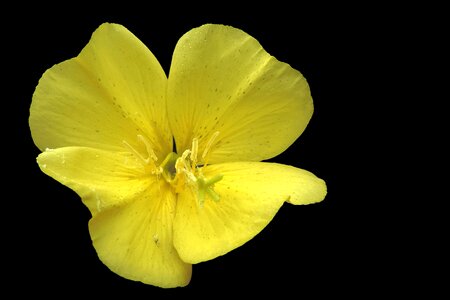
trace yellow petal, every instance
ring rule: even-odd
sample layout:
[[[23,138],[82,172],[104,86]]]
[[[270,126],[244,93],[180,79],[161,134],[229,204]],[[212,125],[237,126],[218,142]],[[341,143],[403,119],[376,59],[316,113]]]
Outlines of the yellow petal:
[[[120,25],[106,23],[100,26],[93,34],[89,42],[77,57],[63,62],[48,69],[41,78],[33,96],[29,122],[34,142],[43,151],[47,148],[56,148],[68,146],[82,146],[98,148],[106,150],[124,150],[124,140],[137,149],[146,150],[136,135],[146,136],[157,156],[164,158],[172,149],[172,138],[167,121],[165,97],[167,79],[159,63],[146,46],[124,27]]]
[[[83,202],[89,209],[93,215],[107,208],[121,205],[145,191],[154,179],[145,175],[146,171],[138,161],[131,154],[110,152],[91,148],[77,147],[66,147],[53,150],[48,150],[40,154],[37,159],[39,165],[42,171],[56,180],[74,190],[81,198]]]
[[[297,204],[307,204],[322,201],[326,193],[326,187],[323,181],[307,171],[284,165],[271,163],[253,162],[245,163],[227,163],[207,166],[203,170],[205,177],[210,178],[219,175],[223,175],[222,179],[215,184],[214,189],[215,193],[220,196],[220,201],[215,201],[207,197],[202,208],[198,203],[197,194],[188,190],[178,195],[177,209],[174,224],[174,244],[184,262],[196,263],[208,260],[224,254],[240,246],[258,234],[272,219],[285,200]]]
[[[304,130],[313,112],[312,100],[307,82],[301,73],[271,56],[262,48],[258,41],[244,32],[233,27],[209,24],[191,30],[180,39],[175,49],[168,81],[168,103],[169,121],[175,138],[178,154],[190,148],[193,138],[199,138],[199,152],[204,151],[215,132],[219,132],[217,138],[213,141],[208,161],[212,163],[234,161],[258,161],[270,158],[282,152],[293,143]]]
[[[159,181],[160,185],[155,184],[148,190],[133,201],[123,207],[115,208],[102,212],[90,220],[89,227],[94,246],[101,260],[114,272],[128,279],[139,281],[149,284],[167,288],[187,285],[191,277],[192,266],[181,261],[173,245],[172,230],[176,199],[165,183]]]

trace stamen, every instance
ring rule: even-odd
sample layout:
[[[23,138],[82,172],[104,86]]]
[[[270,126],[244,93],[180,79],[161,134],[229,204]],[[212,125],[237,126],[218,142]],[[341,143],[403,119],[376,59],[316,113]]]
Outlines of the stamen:
[[[193,138],[192,142],[192,146],[190,158],[192,163],[192,168],[195,168],[196,166],[198,151],[198,138]]]
[[[128,149],[129,150],[135,155],[139,158],[145,163],[148,164],[149,162],[149,158],[145,158],[136,150],[126,141],[124,140],[122,141],[123,143]]]
[[[185,150],[182,155],[181,158],[182,162],[183,160],[184,162],[191,153],[191,151],[189,150]]]
[[[220,133],[219,131],[216,131],[211,137],[208,142],[202,154],[202,159],[205,163],[206,166],[206,158],[209,152],[210,151],[213,144]]]
[[[180,170],[185,174],[186,174],[190,181],[191,182],[195,183],[196,181],[197,183],[197,177],[195,177],[195,175],[187,170],[185,169]]]
[[[176,160],[175,165],[176,172],[177,174],[182,173],[186,175],[191,182],[195,182],[198,180],[197,179],[193,173],[190,170],[186,164],[186,159],[191,153],[191,151],[189,150],[185,150],[182,155],[181,157]]]
[[[151,147],[151,145],[147,138],[141,135],[137,135],[138,139],[146,146],[147,153],[149,154],[149,158],[151,158],[156,162],[158,159],[156,155]]]
[[[151,146],[150,142],[145,137],[141,135],[137,135],[137,138],[145,145],[148,156],[147,159],[143,156],[125,140],[122,141],[125,146],[136,156],[140,159],[147,165],[151,165],[154,169],[153,173],[158,173],[158,168],[157,168],[155,163],[158,159]]]

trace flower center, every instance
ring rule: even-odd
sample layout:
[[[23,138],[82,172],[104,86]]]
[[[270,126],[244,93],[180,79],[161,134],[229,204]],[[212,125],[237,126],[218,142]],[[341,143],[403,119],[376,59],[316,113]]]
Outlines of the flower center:
[[[208,155],[215,140],[219,134],[219,132],[215,132],[211,137],[206,145],[201,157],[201,163],[198,162],[198,138],[193,138],[191,149],[185,150],[182,155],[175,160],[173,167],[169,162],[167,165],[161,166],[164,170],[168,170],[163,173],[174,174],[173,179],[167,182],[171,183],[177,193],[188,186],[191,189],[197,194],[197,198],[200,205],[202,208],[207,197],[215,201],[220,201],[220,196],[214,189],[214,185],[224,177],[221,173],[208,178],[204,175],[202,170],[207,166],[207,161]],[[170,161],[171,154],[169,154],[167,160]],[[174,169],[176,173],[172,173]]]
[[[222,174],[215,175],[207,178],[203,173],[202,169],[207,166],[207,161],[208,155],[213,144],[220,132],[216,132],[211,137],[206,145],[201,157],[201,163],[198,162],[198,138],[193,138],[191,149],[185,150],[181,156],[174,152],[169,153],[161,164],[157,167],[156,163],[158,159],[151,147],[150,143],[146,138],[141,135],[136,136],[145,145],[147,152],[147,157],[142,155],[127,142],[123,141],[126,147],[139,159],[146,165],[150,166],[152,174],[158,176],[162,175],[165,181],[174,189],[175,193],[179,193],[183,191],[187,188],[191,189],[197,196],[200,207],[202,208],[207,197],[215,201],[220,201],[220,195],[214,189],[214,185],[224,178]]]

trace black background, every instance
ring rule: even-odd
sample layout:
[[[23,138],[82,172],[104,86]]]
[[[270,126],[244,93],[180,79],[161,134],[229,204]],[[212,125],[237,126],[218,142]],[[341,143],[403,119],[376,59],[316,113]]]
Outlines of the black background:
[[[257,11],[224,13],[219,6],[213,13],[163,11],[137,7],[132,14],[103,12],[99,13],[67,14],[70,8],[45,14],[38,13],[26,17],[19,14],[6,26],[3,50],[7,51],[8,79],[4,87],[9,93],[5,118],[10,121],[4,129],[8,143],[4,148],[9,182],[5,188],[13,195],[3,200],[12,206],[5,215],[6,263],[10,282],[22,284],[17,293],[32,291],[37,295],[123,295],[132,300],[136,295],[147,297],[194,295],[217,297],[225,293],[238,296],[243,293],[262,294],[275,291],[279,295],[295,295],[301,298],[307,295],[383,295],[389,288],[402,286],[400,278],[412,268],[398,246],[409,233],[406,226],[390,227],[398,213],[392,202],[401,201],[390,188],[389,175],[378,176],[377,170],[384,168],[380,156],[386,149],[388,136],[383,134],[383,125],[390,117],[388,110],[380,110],[380,86],[386,94],[387,87],[368,71],[378,67],[390,41],[385,39],[385,25],[390,14],[379,16],[370,9],[362,8],[356,13],[345,7],[323,7],[318,9],[284,6],[265,9],[263,13]],[[99,260],[91,243],[87,226],[90,215],[74,192],[40,172],[35,160],[40,151],[33,144],[28,125],[29,108],[33,92],[42,73],[54,64],[75,56],[85,46],[94,30],[103,22],[115,22],[125,26],[148,46],[168,73],[172,53],[178,39],[191,28],[207,23],[227,24],[241,29],[256,38],[269,53],[302,72],[310,84],[315,106],[315,112],[305,132],[287,151],[271,160],[309,170],[326,181],[329,193],[322,203],[306,206],[284,205],[269,225],[251,241],[222,257],[193,266],[193,278],[187,287],[167,290],[124,279],[108,270]],[[391,202],[386,210],[386,201]]]

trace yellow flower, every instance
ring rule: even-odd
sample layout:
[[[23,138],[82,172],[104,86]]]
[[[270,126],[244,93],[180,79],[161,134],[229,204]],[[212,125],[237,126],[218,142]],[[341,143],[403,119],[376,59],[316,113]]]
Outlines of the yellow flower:
[[[77,192],[92,214],[89,229],[93,244],[101,261],[114,272],[126,278],[162,287],[184,286],[190,283],[192,264],[209,260],[233,250],[251,239],[268,224],[285,201],[294,204],[308,204],[323,200],[326,193],[325,182],[307,171],[277,163],[259,162],[280,154],[298,138],[305,128],[313,112],[313,104],[307,82],[299,72],[269,55],[253,37],[233,27],[208,24],[189,31],[177,42],[168,78],[149,49],[122,25],[106,24],[100,26],[78,56],[53,66],[43,74],[33,96],[29,121],[33,140],[42,152],[36,159],[42,171]]]

